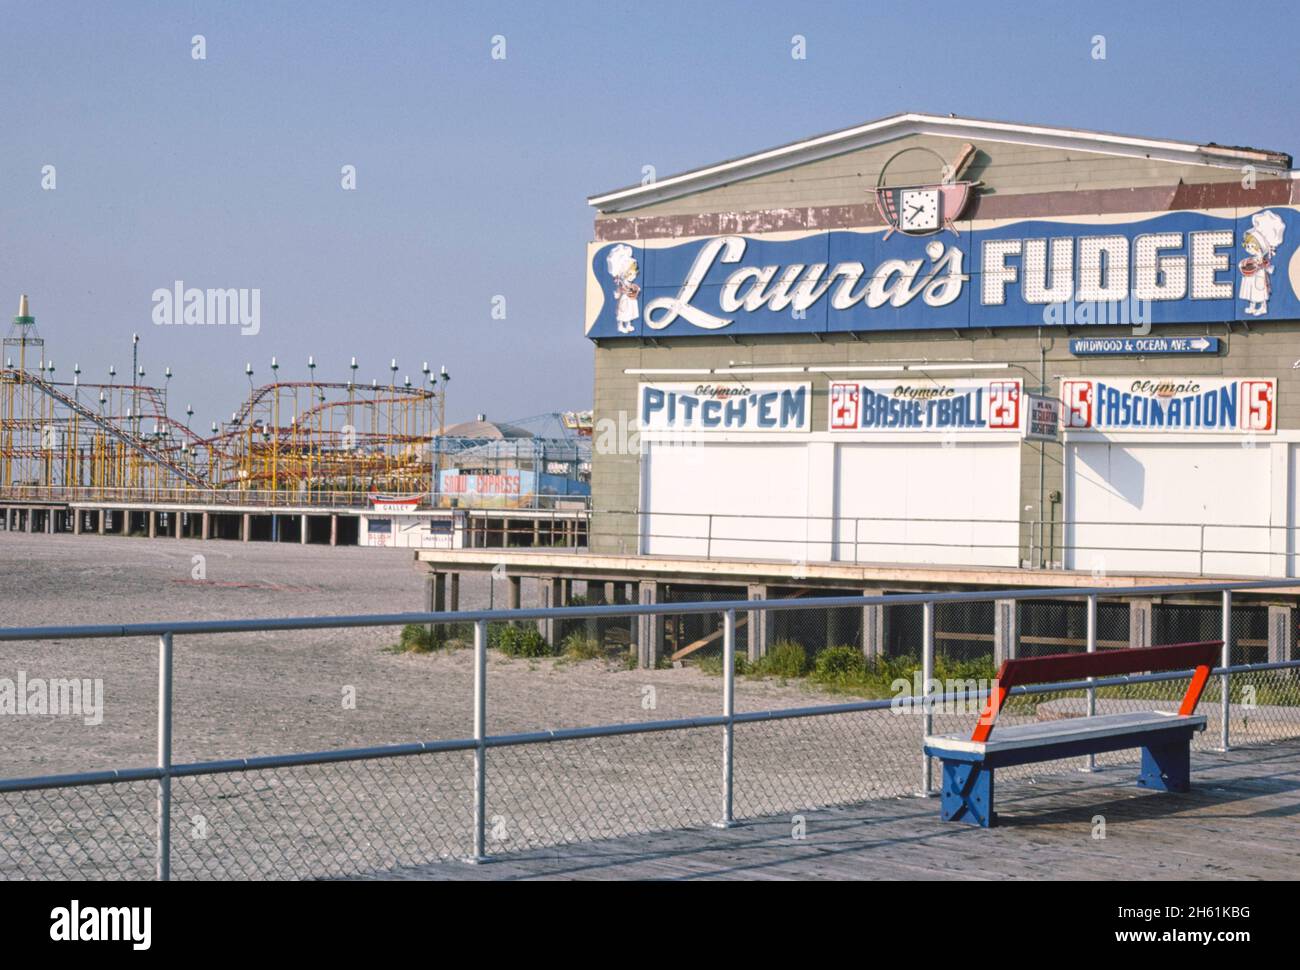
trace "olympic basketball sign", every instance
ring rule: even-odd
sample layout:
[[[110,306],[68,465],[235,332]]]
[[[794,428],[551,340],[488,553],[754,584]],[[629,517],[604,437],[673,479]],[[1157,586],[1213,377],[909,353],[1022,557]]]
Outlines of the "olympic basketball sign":
[[[951,434],[1019,431],[1022,420],[1023,385],[1019,379],[1003,379],[991,381],[958,379],[949,381],[833,381],[829,389],[829,431],[892,432],[913,432]]]

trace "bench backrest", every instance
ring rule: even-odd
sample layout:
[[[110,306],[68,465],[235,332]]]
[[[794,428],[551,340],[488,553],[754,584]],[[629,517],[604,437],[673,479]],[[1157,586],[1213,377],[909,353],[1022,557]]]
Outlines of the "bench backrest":
[[[1072,653],[1004,661],[998,673],[996,683],[972,737],[977,742],[987,740],[997,715],[1011,687],[1022,685],[1080,680],[1090,677],[1104,677],[1132,673],[1153,672],[1194,668],[1193,676],[1178,711],[1185,716],[1194,712],[1214,665],[1221,655],[1222,640],[1140,648],[1124,648],[1092,653]]]

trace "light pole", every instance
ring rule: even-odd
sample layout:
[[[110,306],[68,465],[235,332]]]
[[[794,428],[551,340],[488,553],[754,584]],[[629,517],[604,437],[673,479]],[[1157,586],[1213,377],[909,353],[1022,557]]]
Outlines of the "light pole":
[[[303,441],[308,445],[304,449],[306,453],[306,484],[308,501],[310,501],[313,478],[312,459],[313,449],[310,444],[310,440],[308,436],[310,432],[310,410],[313,406],[311,388],[307,392],[306,402],[308,409],[307,415],[309,423],[307,432],[303,432]],[[316,365],[313,355],[309,355],[308,361],[309,377],[309,384],[314,385],[314,373]],[[301,426],[296,426],[296,432],[302,432]],[[295,412],[297,409],[297,399],[295,394]]]
[[[430,384],[437,388],[439,412],[439,428],[437,442],[435,450],[435,466],[433,474],[434,490],[436,496],[440,497],[441,487],[440,475],[443,468],[443,443],[445,435],[446,397],[446,388],[451,378],[445,365],[440,367],[440,371],[438,375],[429,374]]]
[[[143,372],[138,363],[138,353],[139,337],[138,333],[132,333],[132,403],[131,412],[133,417],[132,432],[135,439],[139,440],[139,393],[138,389],[139,379],[137,375]]]
[[[354,445],[357,438],[357,432],[355,418],[355,397],[356,375],[358,367],[357,359],[354,355],[350,361],[350,374],[348,384],[348,391],[349,399],[346,428],[351,429],[351,434]],[[349,483],[350,490],[353,483]]]
[[[274,436],[270,441],[270,446],[272,466],[271,475],[271,490],[274,494],[278,489],[279,455],[280,432],[279,415],[280,389],[278,383],[278,359],[273,355],[270,365],[272,372],[273,399],[272,430]]]

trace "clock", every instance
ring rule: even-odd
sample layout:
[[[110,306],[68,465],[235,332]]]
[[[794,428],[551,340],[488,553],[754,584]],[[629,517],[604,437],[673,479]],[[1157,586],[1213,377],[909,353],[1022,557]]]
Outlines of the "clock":
[[[905,232],[931,232],[940,228],[941,221],[940,202],[940,191],[936,188],[903,189],[899,194],[899,215],[898,228]]]

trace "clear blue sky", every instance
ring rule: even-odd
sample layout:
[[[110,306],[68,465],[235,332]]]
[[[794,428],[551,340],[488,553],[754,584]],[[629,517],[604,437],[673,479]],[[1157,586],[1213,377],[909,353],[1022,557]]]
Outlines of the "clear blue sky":
[[[387,380],[390,357],[414,378],[423,359],[451,370],[450,413],[459,418],[481,411],[502,419],[591,405],[592,348],[582,335],[584,246],[591,233],[588,194],[638,181],[644,164],[664,174],[905,109],[1252,145],[1300,154],[1300,41],[1285,6],[1197,2],[1052,4],[801,2],[392,3],[172,2],[2,3],[0,87],[0,309],[6,330],[20,292],[27,291],[61,379],[79,362],[87,379],[104,379],[109,362],[127,371],[131,333],[138,330],[151,379],[170,364],[173,414],[192,401],[202,425],[230,413],[247,391],[246,360],[263,383],[275,354],[284,378],[305,378],[307,354],[316,355],[319,377],[346,378],[348,357],[359,357],[361,378]],[[230,328],[153,326],[151,293],[177,280],[196,287],[261,288],[261,332],[252,338]],[[357,191],[339,187],[346,163],[357,166]],[[789,56],[793,34],[807,37],[807,60]],[[57,189],[41,190],[44,165],[56,165]],[[190,57],[195,33],[206,37],[206,61]],[[507,319],[492,320],[491,300],[505,296]],[[1106,60],[1090,57],[1096,34],[1106,36]],[[505,61],[490,58],[496,34],[506,37]]]

